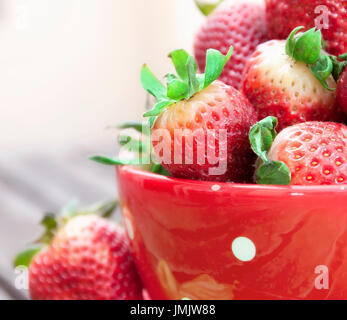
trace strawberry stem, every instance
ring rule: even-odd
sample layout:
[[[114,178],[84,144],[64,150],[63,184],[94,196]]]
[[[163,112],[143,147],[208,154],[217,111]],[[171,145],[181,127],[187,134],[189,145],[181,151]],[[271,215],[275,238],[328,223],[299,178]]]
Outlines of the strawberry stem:
[[[326,55],[321,55],[318,60],[315,64],[310,66],[311,71],[320,82],[323,86],[326,89],[330,91],[334,91],[337,89],[333,88],[330,88],[327,82],[325,81],[332,75],[333,69],[333,63],[330,57]]]
[[[258,184],[287,185],[289,185],[291,181],[291,172],[284,162],[280,161],[273,161],[268,158],[268,153],[276,136],[276,129],[278,122],[277,118],[270,116],[258,122],[251,128],[249,136],[252,149],[258,156],[261,162],[256,171],[255,178]]]
[[[233,47],[230,47],[226,56],[217,50],[211,49],[207,50],[206,57],[206,66],[204,74],[197,74],[197,64],[195,59],[182,49],[173,51],[169,56],[171,58],[176,70],[177,76],[169,73],[166,77],[167,81],[167,88],[156,78],[146,65],[144,65],[141,71],[141,81],[144,89],[156,98],[157,101],[153,108],[145,113],[143,117],[155,117],[161,114],[165,108],[182,100],[189,100],[193,95],[207,87],[220,76],[225,66],[229,60],[233,51]],[[151,118],[151,122],[152,124],[155,118]]]
[[[319,58],[321,52],[322,46],[322,35],[321,31],[314,28],[310,29],[304,33],[298,35],[296,34],[305,27],[301,26],[294,29],[289,36],[287,40],[286,47],[286,53],[295,60],[303,62],[310,65],[316,63]]]
[[[344,70],[347,64],[347,53],[344,54],[339,56],[339,60],[336,56],[332,55],[329,56],[333,66],[333,69],[332,74],[335,80],[336,81],[337,81]],[[343,61],[340,61],[341,60]]]
[[[333,75],[336,81],[337,68],[339,68],[337,58],[335,59],[325,53],[323,49],[323,40],[321,31],[314,28],[300,34],[297,33],[305,27],[299,26],[292,31],[289,36],[286,43],[286,54],[296,61],[303,62],[309,66],[311,71],[320,82],[324,88],[330,91],[335,91],[335,88],[330,88],[326,80],[332,75]]]

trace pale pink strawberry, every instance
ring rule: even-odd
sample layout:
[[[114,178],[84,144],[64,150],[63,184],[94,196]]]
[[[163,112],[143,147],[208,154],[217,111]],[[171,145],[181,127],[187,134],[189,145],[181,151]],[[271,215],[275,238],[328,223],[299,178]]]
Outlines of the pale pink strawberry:
[[[264,5],[262,1],[237,0],[235,1],[227,1],[218,7],[208,18],[196,36],[194,45],[195,51],[195,56],[201,71],[205,68],[206,51],[210,48],[216,49],[226,54],[230,46],[234,46],[234,54],[229,61],[219,79],[227,84],[236,88],[240,87],[241,76],[246,62],[257,46],[268,39],[265,24],[265,20]]]

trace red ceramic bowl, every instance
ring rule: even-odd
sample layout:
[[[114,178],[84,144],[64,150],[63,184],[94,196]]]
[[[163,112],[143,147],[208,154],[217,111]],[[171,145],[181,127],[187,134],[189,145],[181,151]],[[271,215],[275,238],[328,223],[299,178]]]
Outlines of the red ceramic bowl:
[[[337,186],[287,187],[205,182],[169,178],[124,166],[118,169],[118,182],[124,223],[134,248],[136,260],[141,278],[150,295],[154,299],[347,299],[347,186]]]

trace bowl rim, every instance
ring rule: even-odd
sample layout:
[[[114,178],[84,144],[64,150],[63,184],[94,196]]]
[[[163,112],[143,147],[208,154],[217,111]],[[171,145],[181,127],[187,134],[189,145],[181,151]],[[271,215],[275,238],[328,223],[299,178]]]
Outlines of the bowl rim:
[[[191,186],[199,186],[200,190],[206,187],[206,190],[211,190],[215,186],[221,187],[225,190],[228,189],[250,191],[258,190],[267,191],[287,191],[293,193],[293,192],[324,193],[332,192],[347,193],[347,184],[341,185],[318,185],[306,186],[292,185],[288,186],[270,185],[248,184],[211,181],[203,181],[169,177],[159,174],[150,172],[134,166],[126,165],[116,166],[116,171],[138,176],[144,178],[150,178],[153,182],[157,182],[170,184]]]

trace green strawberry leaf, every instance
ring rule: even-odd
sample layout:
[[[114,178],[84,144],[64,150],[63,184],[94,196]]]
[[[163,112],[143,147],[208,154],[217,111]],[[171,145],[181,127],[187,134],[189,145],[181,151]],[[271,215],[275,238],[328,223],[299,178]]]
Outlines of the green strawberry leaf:
[[[139,160],[135,160],[123,161],[117,158],[112,158],[104,156],[100,156],[97,155],[89,157],[89,159],[98,163],[104,164],[107,165],[113,165],[111,166],[118,165],[137,165],[139,164]]]
[[[156,116],[160,115],[163,110],[167,107],[175,103],[175,101],[173,100],[160,100],[154,105],[153,109],[150,110],[143,114],[145,115],[142,116],[147,117]]]
[[[224,0],[195,0],[196,3],[201,12],[206,16],[207,16],[213,12]]]
[[[312,64],[316,63],[319,58],[321,52],[322,46],[322,35],[321,31],[314,28],[309,30],[304,33],[297,35],[297,32],[305,28],[301,26],[294,29],[289,36],[287,40],[286,47],[286,53],[295,60],[303,62],[307,64]]]
[[[170,53],[169,57],[171,58],[175,67],[177,73],[179,77],[183,80],[187,80],[188,78],[188,74],[187,69],[186,67],[189,56],[189,55],[185,50],[181,49],[177,50],[176,50]]]
[[[118,200],[114,200],[114,201],[103,203],[98,207],[95,213],[96,214],[104,218],[109,218],[115,211],[118,208],[119,202]]]
[[[143,144],[140,140],[133,137],[129,135],[125,135],[121,134],[118,138],[119,144],[128,150],[132,152],[139,153],[146,151],[146,144]]]
[[[167,91],[165,87],[154,75],[146,65],[145,64],[142,68],[141,73],[141,82],[144,88],[151,94],[158,99],[160,99],[167,96]]]
[[[152,128],[157,117],[158,116],[151,116],[147,119],[149,119],[148,122],[150,128]]]
[[[141,133],[142,133],[143,129],[143,124],[139,122],[126,122],[117,126],[118,129],[133,129]]]
[[[204,89],[208,86],[220,76],[226,64],[229,60],[233,52],[233,47],[231,46],[226,56],[225,56],[220,52],[218,50],[212,49],[207,49],[206,60],[205,74]]]
[[[254,125],[250,130],[249,138],[250,140],[252,150],[256,153],[261,160],[261,165],[257,168],[256,173],[256,182],[259,184],[288,185],[291,181],[291,174],[289,169],[284,162],[280,161],[271,161],[268,157],[268,153],[276,137],[276,129],[278,122],[277,118],[270,116],[265,118]]]
[[[334,91],[337,89],[333,88],[330,88],[326,80],[332,73],[334,68],[333,63],[330,57],[326,55],[321,55],[319,59],[315,64],[310,66],[311,71],[320,82],[323,86],[325,88],[330,91]]]
[[[329,57],[332,63],[333,67],[332,75],[336,82],[337,82],[339,78],[347,64],[347,63],[343,57],[343,55],[339,58],[344,61],[337,60],[339,59],[335,56],[331,55]],[[346,60],[347,58],[347,53],[346,55]]]
[[[284,162],[278,161],[269,161],[261,165],[260,165],[256,171],[256,181],[258,184],[275,185],[289,185],[291,181],[291,173],[289,169]]]
[[[175,100],[180,100],[185,98],[187,94],[188,90],[188,86],[187,82],[182,80],[171,74],[166,75],[167,81],[167,95],[170,99]]]
[[[97,215],[104,218],[109,218],[114,212],[117,208],[119,204],[119,200],[114,200],[107,202],[96,203],[92,205],[85,208],[78,208],[78,201],[73,200],[64,207],[57,216],[59,220],[59,227],[61,227],[73,218],[77,216],[88,215]]]
[[[191,56],[190,55],[187,61],[188,84],[188,91],[186,97],[186,99],[188,99],[192,97],[195,93],[199,91],[200,87],[200,83],[197,77],[196,76],[197,66],[196,68],[196,63],[195,59]]]
[[[333,64],[329,56],[325,55],[321,55],[319,58],[319,60],[310,68],[314,69],[317,74],[323,79],[327,79],[331,74],[333,70]]]
[[[347,53],[345,53],[341,55],[340,54],[339,58],[344,61],[347,61]]]
[[[313,28],[298,37],[295,44],[293,54],[293,58],[297,61],[301,61],[307,64],[312,64],[316,63],[320,56],[321,51],[322,47],[322,35],[321,31]]]
[[[92,214],[97,215],[104,218],[109,218],[115,211],[118,207],[119,205],[119,201],[117,200],[111,200],[113,201],[97,203],[90,206],[86,208],[79,210],[75,213],[75,215],[68,217],[71,218],[74,216],[85,215],[90,215]]]
[[[35,255],[39,253],[45,246],[44,244],[39,244],[32,246],[22,251],[18,254],[17,255],[14,260],[14,267],[22,266],[29,267],[30,264]]]
[[[167,170],[160,164],[152,164],[151,168],[151,172],[167,176],[169,176],[169,174]]]
[[[287,40],[286,45],[286,52],[288,56],[292,57],[294,56],[295,40],[295,36],[297,33],[299,31],[305,28],[304,26],[298,26],[300,27],[296,27],[290,34]]]
[[[250,130],[249,136],[252,149],[264,162],[268,161],[267,154],[276,136],[276,132],[275,128],[277,127],[278,121],[276,117],[270,116],[260,121],[253,126]]]

